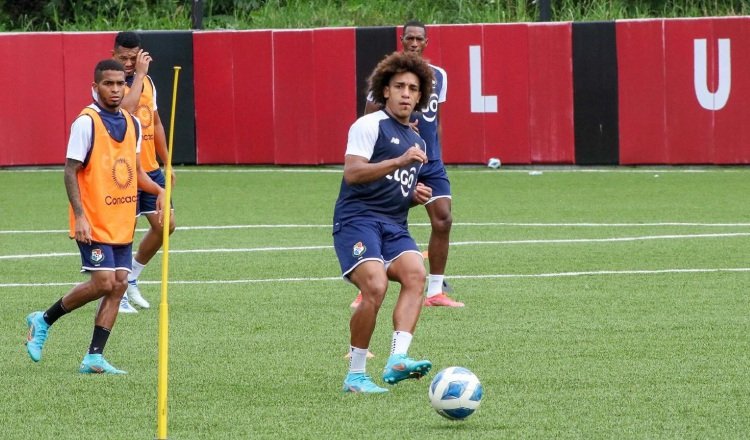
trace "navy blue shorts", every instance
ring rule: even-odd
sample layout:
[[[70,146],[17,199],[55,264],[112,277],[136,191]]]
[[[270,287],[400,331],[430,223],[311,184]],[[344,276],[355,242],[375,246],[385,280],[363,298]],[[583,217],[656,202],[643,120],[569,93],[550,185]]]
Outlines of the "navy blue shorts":
[[[432,189],[432,196],[431,201],[437,198],[446,197],[451,198],[451,191],[450,182],[444,165],[441,160],[433,160],[424,165],[421,169],[418,177],[418,181],[424,184]]]
[[[151,214],[156,213],[156,206],[157,196],[141,190],[138,190],[138,200],[136,216],[140,216],[142,214]],[[148,176],[156,183],[163,188],[165,188],[166,182],[164,174],[160,168],[147,173]]]
[[[110,271],[125,270],[131,273],[132,263],[132,243],[125,245],[112,245],[93,242],[89,245],[81,242],[75,241],[78,245],[81,256],[81,272],[92,271]]]
[[[407,252],[421,253],[414,240],[410,235],[406,227],[383,222],[373,219],[365,219],[343,224],[336,222],[333,227],[333,238],[335,250],[340,263],[342,274],[347,279],[352,271],[360,264],[366,261],[378,261],[383,262],[386,268],[401,255]]]

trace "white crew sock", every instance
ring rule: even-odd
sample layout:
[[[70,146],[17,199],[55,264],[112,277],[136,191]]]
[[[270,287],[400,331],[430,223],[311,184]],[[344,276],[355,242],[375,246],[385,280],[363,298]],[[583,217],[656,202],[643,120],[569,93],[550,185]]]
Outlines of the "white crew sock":
[[[393,336],[392,342],[391,355],[398,354],[407,354],[410,344],[412,340],[413,336],[412,334],[404,331],[394,331]]]
[[[427,296],[428,298],[439,294],[443,293],[443,289],[444,275],[436,275],[430,274],[428,280],[428,285]]]
[[[135,258],[133,256],[132,263],[132,269],[130,274],[128,274],[128,281],[130,281],[137,280],[140,274],[145,267],[145,265],[138,262],[137,262]]]
[[[368,348],[357,348],[353,346],[350,346],[350,356],[349,373],[364,373],[366,370],[366,364],[367,358]]]

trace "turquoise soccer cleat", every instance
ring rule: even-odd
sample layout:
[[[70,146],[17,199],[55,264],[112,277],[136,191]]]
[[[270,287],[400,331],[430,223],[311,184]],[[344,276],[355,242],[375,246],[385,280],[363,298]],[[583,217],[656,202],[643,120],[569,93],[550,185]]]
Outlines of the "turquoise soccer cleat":
[[[363,373],[348,373],[343,384],[343,392],[358,393],[384,393],[388,391],[386,388],[379,387],[372,381],[371,377]]]
[[[42,350],[47,338],[50,325],[43,319],[43,312],[37,311],[29,314],[26,318],[26,322],[28,326],[28,331],[26,343],[27,351],[33,362],[40,362],[42,355]]]
[[[403,380],[411,378],[418,379],[424,376],[430,371],[432,364],[429,360],[423,360],[417,361],[410,358],[403,354],[395,354],[390,356],[383,373],[383,380],[389,384],[395,384]]]
[[[114,367],[105,360],[102,354],[87,354],[80,365],[79,372],[85,374],[127,374],[127,372]]]

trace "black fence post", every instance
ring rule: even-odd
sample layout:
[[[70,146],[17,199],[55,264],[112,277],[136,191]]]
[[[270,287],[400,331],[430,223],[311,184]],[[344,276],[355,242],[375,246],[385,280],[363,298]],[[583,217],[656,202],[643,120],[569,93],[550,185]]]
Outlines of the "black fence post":
[[[193,0],[192,5],[192,29],[201,30],[203,27],[202,21],[203,19],[203,0]]]
[[[551,21],[552,19],[551,0],[535,0],[539,10],[539,21],[542,22]]]

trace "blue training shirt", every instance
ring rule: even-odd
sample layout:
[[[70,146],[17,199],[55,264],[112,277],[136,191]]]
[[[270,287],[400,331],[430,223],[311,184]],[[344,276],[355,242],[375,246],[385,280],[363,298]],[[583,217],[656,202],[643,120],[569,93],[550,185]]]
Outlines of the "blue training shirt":
[[[422,166],[420,162],[415,162],[377,180],[363,184],[349,185],[342,179],[339,195],[334,208],[334,224],[346,223],[355,219],[372,219],[394,224],[406,225],[408,214],[417,180],[417,176]],[[351,127],[349,131],[346,155],[351,154],[367,158],[372,164],[401,156],[409,148],[415,144],[426,152],[426,147],[423,139],[407,125],[402,124],[383,110],[360,117]]]
[[[426,106],[420,110],[418,117],[419,121],[417,125],[420,136],[426,141],[428,161],[440,160],[442,156],[442,150],[440,140],[438,134],[438,105],[446,101],[447,89],[447,75],[445,70],[437,66],[430,65],[433,71],[435,79],[433,83],[432,93]]]

